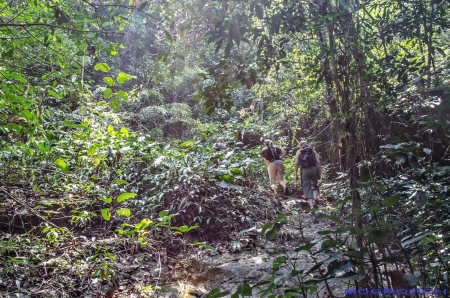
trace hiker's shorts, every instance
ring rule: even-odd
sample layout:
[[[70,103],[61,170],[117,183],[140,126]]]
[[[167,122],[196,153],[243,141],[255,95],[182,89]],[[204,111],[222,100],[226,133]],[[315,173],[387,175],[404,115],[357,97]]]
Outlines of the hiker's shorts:
[[[277,161],[270,162],[268,166],[268,172],[270,181],[270,185],[274,185],[281,181],[283,181],[284,172],[284,168],[282,160],[275,160]]]
[[[319,179],[319,174],[318,170],[316,166],[312,166],[314,167],[302,168],[301,170],[302,190],[303,188],[304,197],[308,199],[312,199],[314,198],[313,194],[313,190],[315,190],[319,191],[318,181]]]

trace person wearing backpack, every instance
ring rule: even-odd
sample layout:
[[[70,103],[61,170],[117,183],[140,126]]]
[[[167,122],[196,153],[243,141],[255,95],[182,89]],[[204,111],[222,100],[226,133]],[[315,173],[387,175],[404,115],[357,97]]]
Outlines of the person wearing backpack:
[[[275,185],[279,183],[279,184],[283,186],[284,190],[284,194],[287,194],[288,190],[287,186],[283,179],[284,172],[284,168],[282,160],[286,155],[286,151],[277,147],[273,146],[272,142],[270,140],[266,140],[264,144],[265,146],[260,154],[261,156],[268,165],[268,171],[270,182],[270,184],[273,189],[275,194],[277,194]]]
[[[310,208],[314,208],[313,199],[316,200],[319,193],[318,180],[320,179],[321,167],[321,163],[318,155],[316,151],[312,148],[310,148],[306,141],[300,141],[300,149],[296,152],[295,167],[295,177],[298,182],[298,168],[301,167],[301,183],[305,198],[306,198]]]

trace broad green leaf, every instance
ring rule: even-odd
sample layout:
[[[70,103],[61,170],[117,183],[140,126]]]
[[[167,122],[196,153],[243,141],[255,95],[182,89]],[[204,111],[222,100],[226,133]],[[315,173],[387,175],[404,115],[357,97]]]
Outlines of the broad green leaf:
[[[120,83],[120,84],[132,79],[136,77],[130,75],[123,72],[120,72],[117,78],[117,82]]]
[[[35,117],[33,113],[27,110],[23,110],[22,113],[23,117],[29,122],[35,118],[33,117]]]
[[[127,208],[122,208],[120,209],[119,209],[115,212],[120,216],[129,217],[131,214],[131,210]]]
[[[12,72],[14,73],[11,73],[11,77],[21,82],[22,83],[27,83],[27,80],[20,74],[16,72]]]
[[[119,98],[115,96],[113,96],[110,100],[110,106],[113,111],[116,112],[119,110],[120,106],[121,103]]]
[[[108,64],[104,63],[99,63],[94,66],[94,70],[105,72],[109,72],[110,70],[110,66],[109,68]]]
[[[126,185],[130,183],[122,179],[117,179],[115,182],[116,184],[121,185]]]
[[[243,171],[242,168],[231,168],[230,170],[231,174],[233,174],[235,176],[241,176],[243,175]]]
[[[304,251],[308,251],[317,243],[315,242],[311,243],[309,243],[309,244],[298,247],[294,250],[295,252]]]
[[[421,240],[431,234],[432,233],[431,231],[426,233],[413,238],[409,240],[405,241],[401,243],[402,248],[404,248],[412,244]]]
[[[121,202],[125,201],[130,198],[134,197],[138,194],[134,193],[124,193],[120,195],[119,196],[116,200],[117,202]]]
[[[109,98],[112,94],[112,90],[110,88],[106,88],[104,92],[103,96],[105,99]]]
[[[189,227],[185,225],[180,227],[177,229],[181,232],[186,232],[187,231]]]
[[[13,262],[14,263],[26,263],[27,261],[28,260],[22,259],[17,259],[10,256],[8,256],[9,260]]]
[[[46,91],[52,96],[58,99],[61,99],[62,97],[62,96],[55,92],[49,89]]]
[[[278,222],[274,224],[271,230],[269,230],[266,234],[266,238],[269,240],[273,240],[281,229],[281,228],[284,224],[285,223],[280,223]]]
[[[349,271],[349,270],[358,265],[358,264],[359,263],[354,260],[345,260],[343,261],[334,261],[330,263],[327,267],[329,272],[331,276],[333,276],[338,273],[343,272]]]
[[[206,298],[217,298],[224,297],[230,294],[230,292],[229,291],[221,292],[220,289],[216,289],[218,288],[211,290],[208,294]]]
[[[117,94],[119,97],[127,102],[129,101],[128,93],[122,90],[119,90],[117,93]]]
[[[396,193],[391,197],[385,199],[381,202],[383,206],[385,206],[389,208],[391,207],[400,199],[401,195],[400,193]]]
[[[105,255],[109,257],[111,259],[115,261],[117,261],[117,258],[112,254],[108,252],[105,252]]]
[[[110,77],[104,77],[103,79],[109,86],[113,86],[114,84],[114,80]]]
[[[195,144],[194,143],[193,141],[185,141],[187,142],[182,142],[184,143],[180,144],[180,147],[189,147]]]
[[[106,203],[111,203],[112,202],[112,198],[110,197],[106,197],[108,198],[102,198],[102,201]]]
[[[105,208],[101,210],[102,217],[106,220],[109,221],[111,216],[110,209],[111,208]]]
[[[58,159],[54,160],[56,161],[54,162],[57,167],[61,170],[65,172],[69,171],[68,170],[68,167],[66,163],[63,159],[58,158]]]
[[[244,297],[247,296],[252,296],[252,289],[250,285],[245,283],[245,284],[240,285],[238,286],[238,290]]]
[[[285,264],[287,260],[287,257],[285,256],[281,256],[277,258],[273,261],[272,266],[274,271],[278,270],[281,266]]]
[[[382,210],[380,209],[382,208],[377,205],[373,205],[375,206],[371,206],[365,210],[367,211],[365,212],[372,212]]]
[[[108,125],[107,130],[108,133],[110,133],[114,131],[114,127],[112,125]]]
[[[138,11],[142,11],[149,3],[149,1],[145,1],[141,3],[138,9]]]
[[[164,30],[166,38],[167,38],[168,42],[168,43],[172,44],[173,42],[173,38],[171,34],[166,30]]]
[[[229,183],[233,184],[234,183],[234,179],[231,175],[225,174],[227,175],[221,175],[217,177],[221,180],[227,181],[225,182]]]
[[[160,218],[162,218],[168,215],[169,213],[169,211],[167,210],[162,210],[164,211],[160,211],[158,215],[159,215]]]

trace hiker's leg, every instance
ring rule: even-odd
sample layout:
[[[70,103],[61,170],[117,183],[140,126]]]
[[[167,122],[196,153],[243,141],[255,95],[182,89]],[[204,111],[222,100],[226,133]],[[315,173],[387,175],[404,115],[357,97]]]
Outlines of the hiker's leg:
[[[285,182],[283,181],[279,181],[279,184],[282,185],[283,189],[283,193],[286,193],[286,187],[287,187]]]
[[[308,174],[309,174],[308,168],[305,168],[300,171],[302,171],[301,174],[302,180],[301,178],[301,183],[303,191],[304,197],[307,201],[308,204],[310,208],[313,208],[313,204],[312,202],[313,198],[313,194],[312,193],[310,179]]]
[[[316,180],[311,180],[311,187],[314,199],[314,204],[316,204],[316,200],[318,199],[319,192],[319,188],[317,184],[319,182]]]
[[[275,195],[276,193],[277,195],[276,184],[277,186],[276,177],[276,168],[275,168],[273,163],[269,163],[268,167],[268,171],[271,188],[273,189]]]
[[[287,194],[286,193],[287,186],[284,180],[284,166],[281,160],[279,161],[277,161],[277,178],[279,182],[279,184],[283,186],[283,194]]]

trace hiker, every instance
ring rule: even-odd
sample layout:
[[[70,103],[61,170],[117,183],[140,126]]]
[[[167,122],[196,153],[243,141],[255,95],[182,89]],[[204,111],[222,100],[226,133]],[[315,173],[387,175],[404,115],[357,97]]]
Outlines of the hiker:
[[[300,149],[296,152],[295,167],[295,178],[298,182],[298,167],[301,166],[301,183],[304,195],[311,209],[314,208],[313,199],[316,200],[318,196],[319,192],[318,181],[320,179],[321,167],[321,163],[318,155],[316,151],[308,146],[308,143],[305,141],[300,141]]]
[[[288,194],[288,189],[283,179],[284,172],[284,168],[282,160],[286,155],[286,151],[282,149],[273,146],[272,142],[270,140],[266,140],[264,144],[265,146],[260,154],[261,156],[268,165],[268,171],[270,182],[270,184],[273,189],[275,194],[277,194],[276,187],[275,187],[278,183],[283,186],[284,190],[284,194]]]
[[[220,136],[217,140],[217,142],[213,145],[213,149],[217,151],[226,150],[227,148],[225,144],[224,145],[223,140]]]

